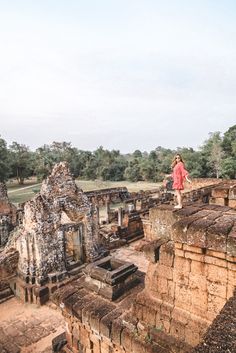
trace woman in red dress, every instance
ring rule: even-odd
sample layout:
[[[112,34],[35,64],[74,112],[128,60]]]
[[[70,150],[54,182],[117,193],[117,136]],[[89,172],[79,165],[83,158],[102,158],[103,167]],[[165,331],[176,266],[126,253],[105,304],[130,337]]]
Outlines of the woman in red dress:
[[[187,180],[190,184],[191,182],[191,181],[188,177],[189,174],[185,167],[183,160],[180,154],[177,154],[174,158],[172,162],[171,166],[173,170],[172,176],[173,178],[173,189],[175,189],[177,201],[177,205],[173,208],[180,209],[182,208],[182,197],[181,190],[184,190],[184,181]]]

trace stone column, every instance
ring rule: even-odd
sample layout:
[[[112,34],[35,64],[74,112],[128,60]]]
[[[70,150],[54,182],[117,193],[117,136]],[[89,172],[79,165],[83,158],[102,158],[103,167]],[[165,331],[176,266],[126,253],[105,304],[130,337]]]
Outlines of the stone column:
[[[97,219],[97,224],[100,225],[100,217],[99,210],[99,206],[96,205],[96,209]]]
[[[123,212],[121,211],[123,211],[122,207],[119,207],[118,210],[118,226],[122,227],[123,221]]]
[[[110,204],[108,200],[106,200],[106,223],[109,224],[110,216]]]

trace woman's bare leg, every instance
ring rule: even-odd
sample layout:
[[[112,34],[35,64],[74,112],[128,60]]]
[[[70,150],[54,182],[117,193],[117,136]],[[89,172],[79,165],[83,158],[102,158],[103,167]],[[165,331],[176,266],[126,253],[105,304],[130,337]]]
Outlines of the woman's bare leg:
[[[177,206],[182,207],[182,195],[180,190],[176,190],[177,205]]]

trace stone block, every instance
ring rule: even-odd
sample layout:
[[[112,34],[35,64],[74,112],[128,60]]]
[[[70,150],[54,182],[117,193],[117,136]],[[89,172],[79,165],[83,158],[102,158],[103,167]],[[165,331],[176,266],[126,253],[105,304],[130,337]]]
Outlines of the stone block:
[[[227,198],[229,194],[229,186],[222,187],[218,186],[220,187],[215,187],[212,191],[212,196],[215,198]]]
[[[226,250],[228,255],[236,257],[236,223],[231,230],[228,236]]]
[[[168,292],[168,284],[167,286],[168,282],[167,279],[162,277],[158,277],[157,281],[158,291],[158,292],[163,295],[163,294],[167,294]]]
[[[206,267],[205,262],[194,261],[194,259],[191,263],[191,274],[193,275],[197,275],[206,276],[207,270],[206,272]]]
[[[228,204],[229,207],[236,208],[236,199],[229,199]]]
[[[236,186],[234,185],[233,187],[232,185],[229,189],[229,199],[236,200]]]
[[[196,253],[185,251],[185,258],[188,259],[195,261],[198,261],[204,263],[204,255],[197,253]]]
[[[109,346],[106,342],[105,343],[102,339],[100,343],[101,348],[101,352],[106,353],[111,353],[111,350],[110,347],[111,349],[110,344]]]
[[[226,254],[221,252],[208,249],[206,249],[206,255],[221,259],[225,259],[226,258]]]
[[[210,197],[209,200],[209,205],[215,205],[216,203],[216,199],[214,197]]]
[[[182,323],[177,319],[173,319],[173,317],[171,321],[170,331],[170,335],[174,337],[179,340],[183,340],[185,337],[185,327],[186,325]]]
[[[198,247],[189,245],[187,244],[183,244],[183,250],[186,251],[192,252],[195,253],[202,254],[202,249]]]
[[[236,271],[236,262],[228,262],[228,265],[227,266],[229,271]],[[230,276],[230,273],[228,273],[228,276]]]
[[[214,295],[208,294],[208,306],[207,315],[209,320],[213,320],[219,313],[221,309],[222,309],[225,304],[225,299],[223,299],[219,297]]]
[[[208,281],[207,284],[207,289],[208,293],[214,296],[219,297],[225,300],[226,302],[226,300],[227,294],[226,296],[227,291],[226,290],[227,288],[225,284],[222,284],[218,282],[214,282]]]
[[[72,312],[78,320],[79,319],[82,323],[82,311],[85,306],[89,305],[92,301],[96,300],[96,297],[94,295],[90,294],[87,295],[79,299],[78,298],[75,304],[74,304],[72,308]]]
[[[72,315],[72,311],[73,305],[77,302],[78,298],[77,292],[75,292],[75,293],[65,299],[64,303],[65,307],[64,307],[67,312],[67,313]]]
[[[232,215],[232,214],[224,212],[226,213],[221,216],[222,217],[217,218],[214,224],[209,227],[208,228],[208,233],[223,235],[228,235],[232,229],[234,225],[235,219],[235,214]]]
[[[180,249],[176,249],[175,251],[175,255],[179,257],[184,257],[185,252],[184,251]]]
[[[213,264],[213,265],[225,268],[227,267],[227,262],[226,260],[217,258],[212,256],[208,256],[206,255],[204,259],[205,259],[205,263],[208,264]]]
[[[191,320],[185,328],[185,339],[187,342],[189,344],[194,347],[195,346],[200,342],[200,336],[199,327],[198,323],[196,323],[192,321]]]
[[[93,349],[92,352],[95,353],[101,353],[100,344],[95,344],[97,345],[93,345]]]
[[[183,249],[183,244],[181,243],[175,242],[175,249]]]
[[[191,292],[188,287],[187,285],[184,285],[180,283],[176,283],[176,289],[175,294],[176,296],[175,305],[178,307],[186,310],[189,311],[191,310],[192,297]]]
[[[115,344],[119,346],[121,345],[121,333],[123,329],[124,328],[122,324],[122,320],[121,318],[117,318],[112,322],[111,333],[111,339],[113,342]]]
[[[82,325],[80,328],[80,343],[85,347],[90,347],[90,338],[89,331],[85,328],[86,327]]]
[[[171,314],[171,318],[179,322],[184,325],[187,325],[190,319],[190,314],[189,312],[185,310],[175,306]]]
[[[90,337],[89,335],[90,340],[93,344],[93,346],[98,345],[100,345],[101,336],[97,335],[93,333],[90,333]]]
[[[204,318],[206,317],[206,315],[208,307],[208,295],[206,290],[204,291],[203,291],[200,289],[196,288],[192,290],[191,312],[191,313],[199,317]]]
[[[208,233],[207,231],[206,240],[206,246],[205,246],[207,249],[214,250],[214,251],[226,253],[227,250],[226,245],[226,236],[222,234],[212,233]]]
[[[142,321],[143,319],[143,305],[138,304],[140,303],[135,302],[133,305],[133,310],[135,314],[135,315],[138,319]]]
[[[201,291],[202,292],[206,292],[207,288],[207,280],[205,275],[197,274],[193,275],[195,274],[190,273],[189,276],[189,287],[191,290],[191,291],[196,289]]]
[[[229,284],[227,286],[227,300],[228,300],[233,296],[235,288],[235,285]]]
[[[227,198],[223,198],[219,197],[216,198],[215,196],[214,201],[214,203],[215,205],[224,206],[226,205],[226,202]],[[212,197],[211,199],[213,199]]]
[[[163,278],[170,279],[172,280],[173,278],[173,269],[174,268],[163,265],[159,264],[158,269],[158,273],[160,273],[160,274]]]
[[[134,337],[132,341],[132,352],[139,353],[146,353],[146,350],[145,343],[144,343],[136,338]]]
[[[130,352],[132,352],[132,342],[133,336],[130,331],[129,329],[125,328],[124,328],[121,333],[121,345],[124,347],[125,351]]]
[[[100,332],[100,322],[102,318],[113,311],[116,307],[111,303],[109,303],[103,300],[99,300],[97,301],[96,302],[96,306],[94,306],[92,312],[91,310],[90,319],[90,325],[92,329],[93,330],[98,333]]]
[[[206,234],[207,228],[213,224],[214,224],[214,219],[202,218],[198,218],[192,222],[187,231],[187,244],[190,245],[200,248],[202,248],[206,247]],[[212,216],[211,215],[208,211],[207,216],[208,217]]]
[[[73,339],[74,338],[76,338],[78,341],[80,337],[80,327],[81,326],[77,325],[74,324],[70,329],[69,327],[70,332],[72,332]]]
[[[45,287],[41,287],[35,286],[37,287],[34,287],[33,291],[35,296],[38,297],[42,297],[48,295],[49,297],[49,288],[44,286]]]
[[[71,349],[73,345],[73,341],[71,333],[66,330],[66,335],[67,347]]]
[[[156,319],[156,313],[154,309],[153,311],[153,308],[148,306],[144,306],[143,309],[143,320],[144,322],[148,322],[150,326],[151,325],[155,325]]]
[[[47,294],[44,296],[36,297],[36,304],[40,305],[44,305],[49,299],[49,294]]]
[[[173,301],[174,303],[175,297],[175,284],[172,280],[168,280],[167,286],[168,288],[168,298],[166,299],[167,303],[172,304]]]
[[[174,270],[174,272],[179,272],[184,273],[185,276],[188,276],[190,269],[191,261],[188,259],[187,258],[175,257]]]
[[[206,264],[207,268],[207,279],[211,282],[222,283],[226,284],[228,279],[227,278],[228,273],[227,268],[224,268],[220,267],[210,264]]]
[[[188,273],[181,272],[181,269],[179,270],[174,271],[173,276],[173,280],[174,284],[175,284],[179,286],[187,287],[189,283],[189,277]]]

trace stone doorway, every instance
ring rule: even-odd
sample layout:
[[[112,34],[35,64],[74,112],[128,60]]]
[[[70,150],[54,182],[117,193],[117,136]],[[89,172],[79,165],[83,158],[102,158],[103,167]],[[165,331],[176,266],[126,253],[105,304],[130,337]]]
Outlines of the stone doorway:
[[[84,223],[83,225],[82,223],[75,226],[69,226],[65,231],[65,244],[66,262],[66,266],[68,270],[71,270],[79,265],[83,264],[85,260],[84,238]]]

